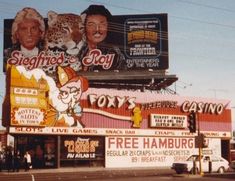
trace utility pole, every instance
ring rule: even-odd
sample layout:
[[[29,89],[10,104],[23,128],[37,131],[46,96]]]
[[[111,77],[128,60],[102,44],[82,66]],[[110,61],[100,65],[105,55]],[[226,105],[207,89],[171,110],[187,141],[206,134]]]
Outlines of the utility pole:
[[[213,91],[214,93],[214,98],[217,98],[217,92],[229,92],[227,90],[223,89],[208,89],[209,91]]]

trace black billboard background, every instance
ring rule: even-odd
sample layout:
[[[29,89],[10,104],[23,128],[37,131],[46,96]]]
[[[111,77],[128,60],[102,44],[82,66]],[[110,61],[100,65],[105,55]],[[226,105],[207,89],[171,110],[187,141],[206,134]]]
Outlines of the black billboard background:
[[[110,27],[111,29],[109,38],[107,40],[111,45],[113,41],[119,47],[125,57],[125,65],[128,70],[145,70],[149,69],[160,70],[169,69],[168,56],[168,31],[167,14],[145,14],[143,15],[127,15],[113,16],[113,22]],[[127,40],[129,36],[135,34],[140,37],[131,42]],[[140,51],[135,52],[135,55],[131,49],[139,49]],[[148,37],[154,38],[155,35],[157,39],[152,39]],[[150,32],[151,36],[147,36]],[[145,51],[141,52],[144,48]],[[156,62],[158,63],[156,66]]]

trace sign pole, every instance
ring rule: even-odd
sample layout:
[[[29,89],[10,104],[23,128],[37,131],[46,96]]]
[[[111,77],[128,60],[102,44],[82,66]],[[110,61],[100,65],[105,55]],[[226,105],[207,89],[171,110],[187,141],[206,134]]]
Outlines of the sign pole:
[[[199,171],[200,175],[204,175],[202,168],[201,157],[202,159],[202,143],[200,131],[200,126],[199,117],[199,113],[196,113],[196,120],[198,123],[198,137],[200,141],[199,142],[199,165],[200,173]]]

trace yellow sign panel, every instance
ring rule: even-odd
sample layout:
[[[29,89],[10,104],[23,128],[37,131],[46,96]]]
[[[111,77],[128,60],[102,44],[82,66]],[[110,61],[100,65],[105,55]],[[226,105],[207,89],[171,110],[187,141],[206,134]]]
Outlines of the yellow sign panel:
[[[51,116],[54,114],[54,111],[50,109],[48,94],[49,88],[47,81],[43,77],[37,80],[34,76],[28,77],[22,74],[17,70],[15,66],[11,66],[10,72],[11,70],[10,91],[11,117],[11,125],[34,126],[46,126],[50,125],[55,118],[55,116]]]

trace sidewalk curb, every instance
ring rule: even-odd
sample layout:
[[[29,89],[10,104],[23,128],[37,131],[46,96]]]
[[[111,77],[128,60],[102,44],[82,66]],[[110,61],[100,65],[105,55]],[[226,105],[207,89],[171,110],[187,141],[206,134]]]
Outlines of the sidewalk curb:
[[[84,173],[101,172],[114,172],[112,171],[119,172],[131,172],[127,174],[131,174],[130,173],[136,174],[140,171],[142,172],[146,172],[149,174],[158,174],[158,171],[162,171],[167,170],[171,173],[171,169],[168,167],[151,167],[145,168],[141,167],[133,168],[113,168],[95,167],[68,167],[64,168],[59,168],[41,169],[31,169],[28,171],[26,173],[24,169],[20,169],[20,171],[18,172],[9,172],[6,170],[0,172],[0,174],[13,174],[11,175],[18,174],[26,174],[31,173],[29,174],[42,173],[62,173],[79,172]]]
[[[204,176],[202,175],[198,175],[200,174],[195,175],[191,174],[174,174],[171,176],[175,177],[179,177],[188,178],[200,178]]]

